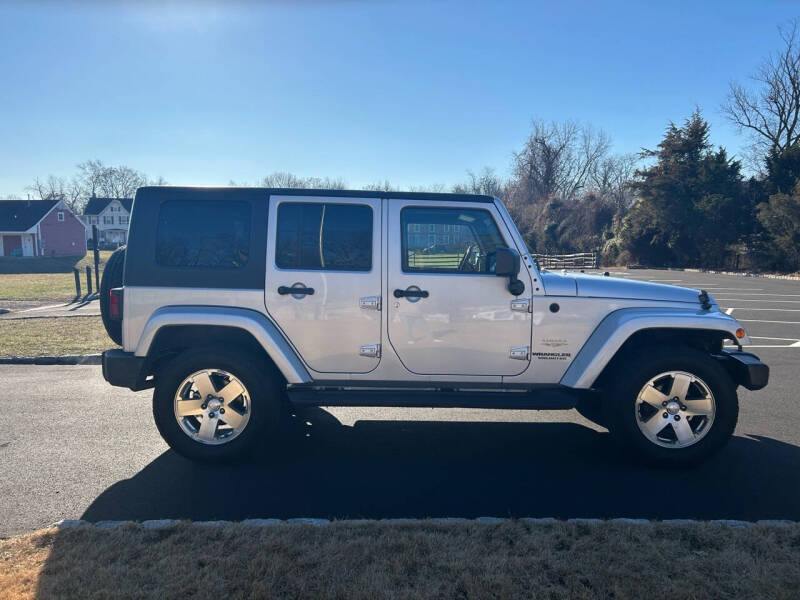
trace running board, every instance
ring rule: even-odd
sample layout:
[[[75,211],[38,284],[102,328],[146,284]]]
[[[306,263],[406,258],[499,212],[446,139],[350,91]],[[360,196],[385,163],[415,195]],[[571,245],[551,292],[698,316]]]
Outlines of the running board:
[[[317,388],[306,386],[292,386],[287,391],[289,399],[294,405],[302,406],[400,407],[486,408],[505,409],[564,410],[574,408],[581,397],[594,394],[595,392],[562,387],[547,387],[529,391],[515,392],[440,390],[386,389],[365,389]]]

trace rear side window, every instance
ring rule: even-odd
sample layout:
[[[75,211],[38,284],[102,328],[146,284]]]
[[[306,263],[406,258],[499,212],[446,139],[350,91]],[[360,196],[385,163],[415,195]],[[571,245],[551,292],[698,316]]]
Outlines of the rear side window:
[[[369,206],[353,204],[311,203],[284,202],[279,205],[277,224],[276,255],[275,261],[278,268],[296,270],[371,271],[372,265],[373,213]]]
[[[158,216],[156,248],[156,263],[167,267],[238,268],[242,267],[249,261],[250,249],[251,203],[246,202],[195,200],[170,200],[161,204]]]

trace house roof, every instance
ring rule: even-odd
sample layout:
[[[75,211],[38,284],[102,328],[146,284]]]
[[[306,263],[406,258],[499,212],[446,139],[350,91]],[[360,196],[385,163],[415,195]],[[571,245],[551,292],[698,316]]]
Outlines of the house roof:
[[[129,213],[131,212],[132,204],[133,200],[130,198],[107,198],[91,197],[83,212],[84,215],[99,215],[112,201],[116,200],[120,202],[125,210]]]
[[[37,224],[59,201],[57,200],[0,200],[0,231],[13,232],[24,232]]]

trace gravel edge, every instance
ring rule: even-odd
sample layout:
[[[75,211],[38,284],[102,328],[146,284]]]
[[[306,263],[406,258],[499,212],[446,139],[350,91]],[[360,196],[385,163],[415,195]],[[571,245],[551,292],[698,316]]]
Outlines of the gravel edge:
[[[84,355],[43,356],[29,357],[23,357],[19,356],[9,357],[0,357],[0,364],[16,364],[39,365],[100,365],[102,362],[102,354],[86,354]]]
[[[494,517],[479,517],[474,519],[460,518],[433,518],[429,519],[395,518],[375,520],[371,519],[356,519],[334,520],[318,518],[292,518],[283,520],[271,518],[261,519],[248,519],[241,521],[184,521],[173,519],[146,520],[141,522],[129,521],[101,521],[94,523],[83,520],[61,520],[50,526],[59,530],[83,527],[93,527],[99,529],[113,529],[128,525],[137,525],[145,529],[162,529],[174,527],[181,523],[188,523],[201,527],[223,527],[237,524],[256,527],[281,526],[325,526],[334,524],[349,525],[387,524],[404,525],[433,525],[482,524],[491,525],[514,521],[538,525],[559,523],[587,525],[620,524],[636,526],[642,525],[659,524],[674,526],[698,525],[702,524],[720,527],[795,526],[799,521],[785,520],[766,520],[750,521],[723,519],[706,521],[690,519],[655,520],[632,518],[615,518],[609,519],[587,518],[574,518],[563,520],[549,517],[545,518],[523,518],[517,519]]]

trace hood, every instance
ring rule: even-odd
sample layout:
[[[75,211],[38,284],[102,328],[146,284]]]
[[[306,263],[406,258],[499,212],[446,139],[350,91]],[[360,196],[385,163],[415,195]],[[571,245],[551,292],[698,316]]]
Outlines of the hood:
[[[549,272],[542,272],[541,279],[547,295],[562,295],[662,301],[682,302],[698,304],[700,290],[669,285],[610,277],[575,273],[566,273],[560,274]],[[716,302],[710,297],[711,303]]]

